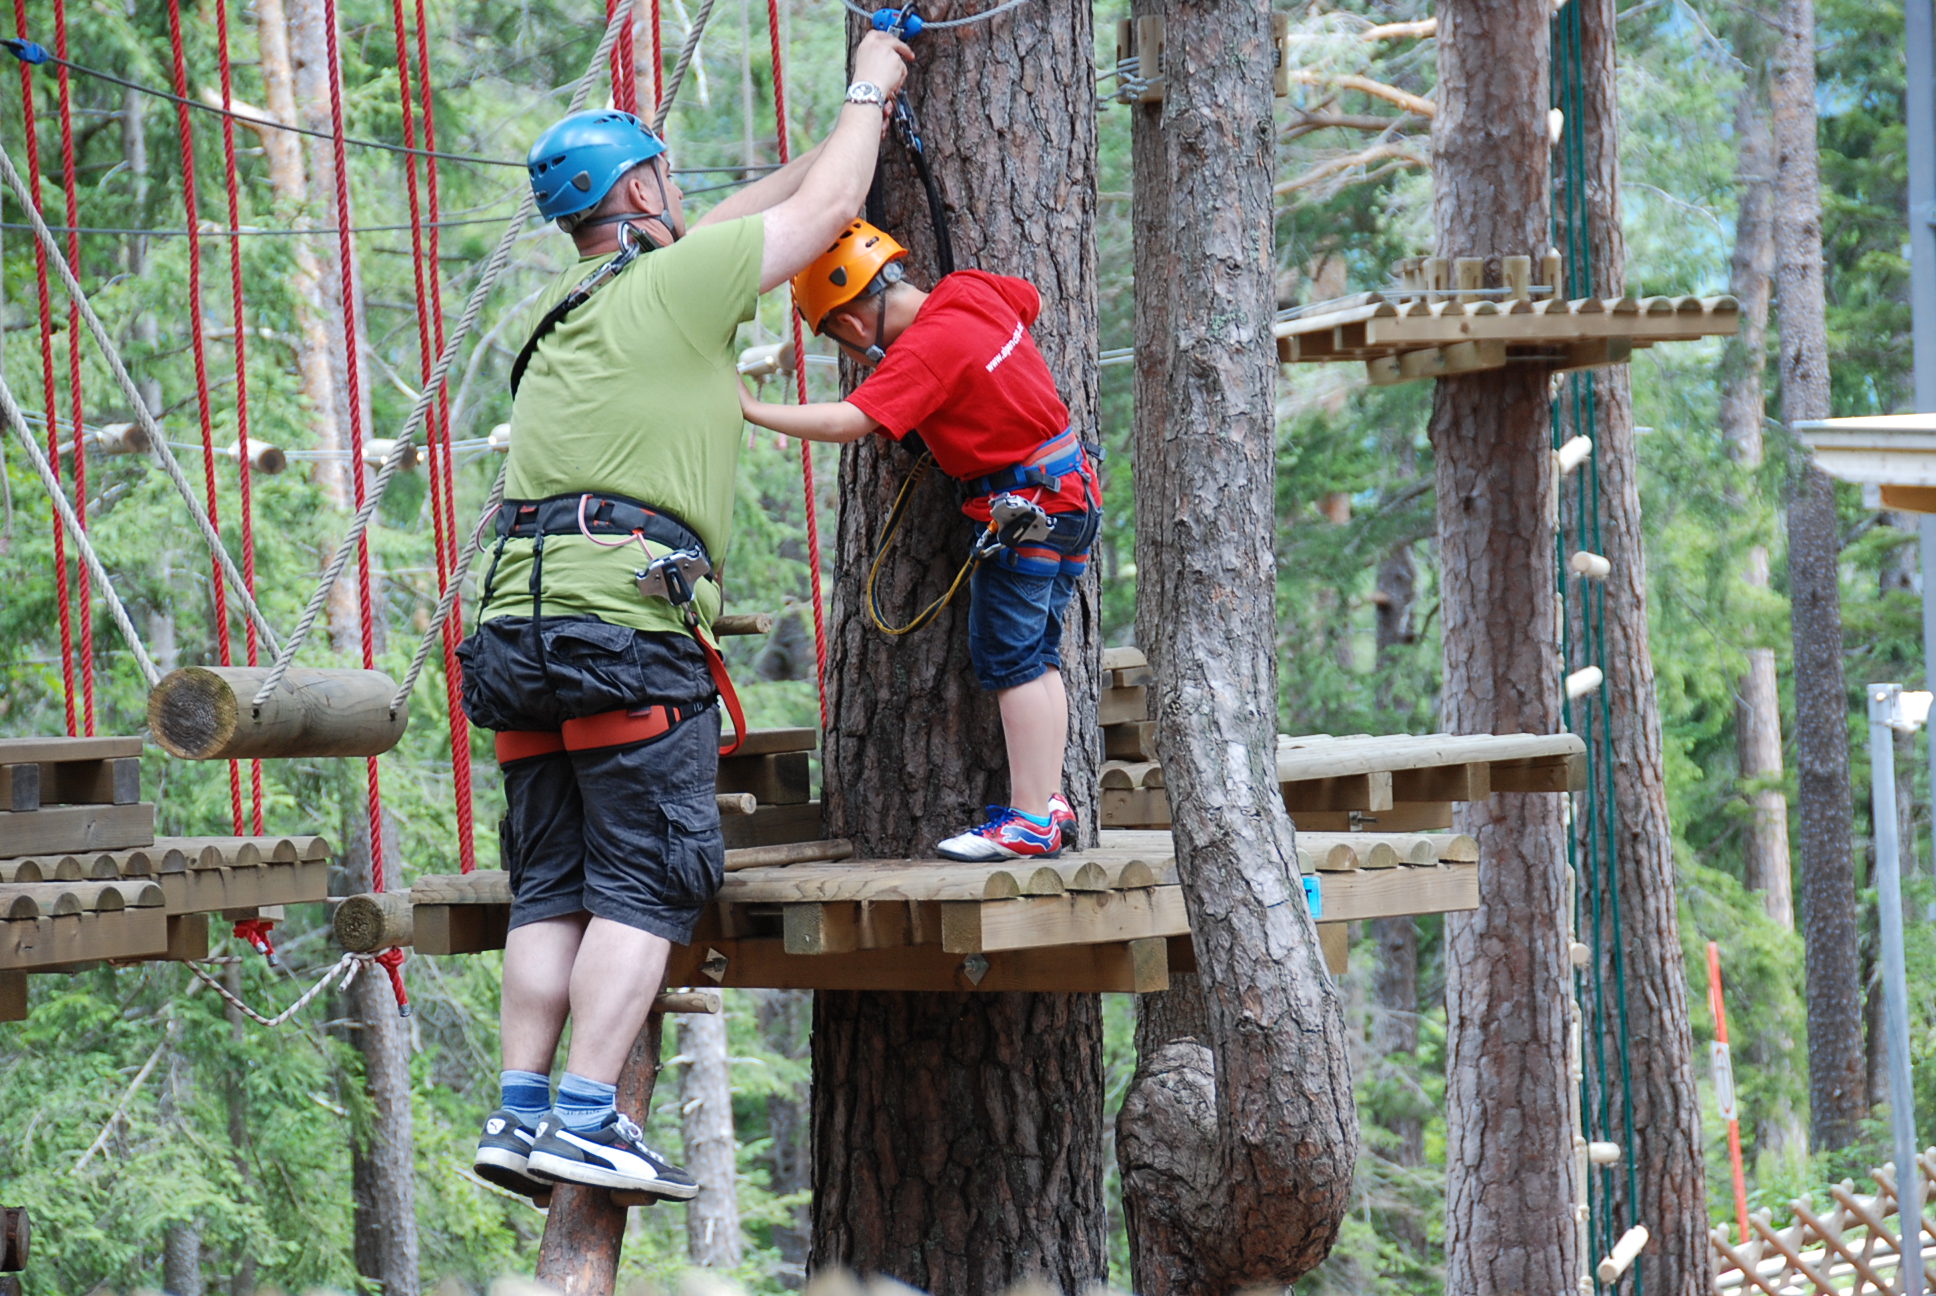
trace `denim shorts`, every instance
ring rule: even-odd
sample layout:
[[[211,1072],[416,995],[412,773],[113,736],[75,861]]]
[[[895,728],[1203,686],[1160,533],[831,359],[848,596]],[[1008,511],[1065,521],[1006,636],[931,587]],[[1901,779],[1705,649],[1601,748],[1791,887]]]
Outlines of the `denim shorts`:
[[[981,688],[992,691],[1016,687],[1033,681],[1052,668],[1059,670],[1063,613],[1087,567],[1089,552],[1100,525],[1100,513],[1093,510],[1050,515],[1054,530],[1048,538],[1002,549],[977,565],[971,577],[968,634],[972,666]]]
[[[547,616],[537,628],[524,616],[485,621],[458,649],[464,668],[464,705],[474,723],[490,729],[555,731],[564,720],[649,704],[676,705],[686,716],[667,732],[640,744],[530,756],[501,766],[508,811],[500,824],[501,852],[512,890],[511,927],[585,912],[684,944],[723,880],[723,841],[715,796],[720,718],[711,701],[711,681],[696,644],[685,635],[638,631],[587,617]]]

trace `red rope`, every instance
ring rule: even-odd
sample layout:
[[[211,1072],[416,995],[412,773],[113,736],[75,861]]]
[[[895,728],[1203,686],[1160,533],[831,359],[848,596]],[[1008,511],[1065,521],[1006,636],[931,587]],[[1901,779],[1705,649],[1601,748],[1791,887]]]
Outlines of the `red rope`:
[[[56,0],[54,11],[56,55],[63,61],[57,67],[58,96],[64,193],[69,227],[67,259],[77,276],[80,271],[80,246],[77,173],[68,56],[67,24],[64,0]],[[68,340],[70,415],[69,425],[73,429],[74,507],[79,528],[84,532],[87,527],[87,463],[81,430],[85,427],[81,343],[84,327],[78,303],[70,305]],[[95,733],[94,641],[91,608],[91,574],[85,563],[77,565],[75,603],[79,611],[79,665],[82,693],[82,729],[89,736]]]
[[[651,0],[650,7],[652,74],[654,93],[654,121],[663,107],[665,95],[664,90],[664,68],[662,34],[661,0]]]
[[[827,647],[815,479],[810,440],[799,440],[803,476],[809,572],[816,655],[816,676],[823,732],[830,724],[826,685],[828,651]],[[790,159],[789,132],[786,111],[778,0],[767,0],[770,36],[778,154],[783,165]],[[797,309],[790,313],[796,357],[804,353],[803,326]],[[796,399],[800,404],[807,403],[806,365],[795,363]]]
[[[334,212],[338,234],[340,297],[343,318],[346,389],[345,411],[350,437],[349,466],[357,510],[365,503],[367,486],[364,464],[354,260],[350,228],[352,221],[342,94],[337,0],[323,0],[329,85],[334,183]],[[377,757],[366,757],[367,803],[373,890],[385,890],[385,869]],[[364,670],[375,668],[371,572],[367,538],[359,538],[357,553],[361,658]],[[394,967],[390,969],[401,1007],[404,1003],[401,981]]]
[[[43,404],[50,464],[57,483],[60,471],[59,416],[53,353],[54,332],[47,256],[38,239],[34,249],[38,302]],[[71,604],[66,561],[65,530],[57,509],[52,520],[52,541],[62,653],[61,657],[67,733],[75,736],[81,732],[76,707],[76,686]],[[29,183],[37,207],[41,207],[41,172],[34,104],[34,83],[29,64],[20,64],[21,96]],[[14,0],[15,32],[22,40],[28,37],[28,27],[25,0]]]
[[[199,208],[196,190],[193,137],[187,105],[189,92],[182,35],[180,0],[167,0],[181,174],[182,195],[188,242],[188,297],[192,349],[196,378],[196,395],[202,444],[206,502],[211,523],[220,534],[212,415],[205,348],[199,231]],[[218,562],[211,558],[213,609],[220,663],[226,667],[233,661],[224,576]],[[239,764],[230,760],[229,773],[233,830],[240,836],[244,825]]]
[[[242,568],[245,584],[252,596],[255,591],[255,568],[245,313],[240,236],[232,233],[228,241],[235,370],[238,468],[241,518]],[[226,198],[229,230],[240,229],[238,173],[233,116],[226,115],[233,107],[232,67],[226,0],[215,0],[222,95],[225,114],[222,119]],[[264,792],[261,760],[250,760],[251,831],[258,836],[264,832]],[[259,645],[254,619],[245,617],[246,659],[250,666],[258,665]]]
[[[611,74],[614,106],[622,111],[637,113],[636,61],[634,22],[629,19],[619,34],[611,55]],[[616,10],[618,0],[606,0],[606,17],[608,25]]]
[[[425,256],[423,215],[414,153],[405,155],[410,210],[421,379],[427,382],[443,344],[438,246],[435,239],[436,205],[434,159],[425,159],[429,173],[432,230],[428,261]],[[455,562],[453,491],[454,480],[447,408],[440,390],[437,410],[427,422],[429,492],[440,594],[447,590]],[[466,874],[475,868],[470,787],[468,723],[461,708],[455,659],[455,618],[444,626],[447,706],[454,790],[457,806],[460,867]],[[411,97],[409,39],[402,0],[391,0],[405,147],[415,148],[414,110]],[[434,148],[427,44],[422,0],[418,0],[419,82],[424,92],[425,148]],[[433,317],[437,320],[433,343]]]

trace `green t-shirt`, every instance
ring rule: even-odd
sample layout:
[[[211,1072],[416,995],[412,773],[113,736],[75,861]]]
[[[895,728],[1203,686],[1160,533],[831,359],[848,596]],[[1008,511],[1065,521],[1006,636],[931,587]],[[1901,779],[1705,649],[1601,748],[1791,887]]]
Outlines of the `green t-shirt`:
[[[716,564],[723,561],[730,539],[735,477],[743,430],[737,395],[735,330],[755,313],[763,248],[763,221],[755,216],[695,229],[674,244],[646,253],[567,316],[538,349],[524,376],[512,409],[506,500],[532,500],[591,491],[623,496],[671,512],[696,530]],[[580,535],[546,536],[541,560],[544,615],[592,614],[605,621],[646,630],[684,630],[684,623],[666,600],[639,595],[634,574],[648,562],[635,539],[609,549]],[[506,543],[480,619],[530,614],[531,540]],[[523,335],[564,295],[609,256],[586,257],[558,277],[534,308]],[[717,583],[700,581],[696,603],[708,628],[720,609]],[[599,536],[607,546],[620,538]]]

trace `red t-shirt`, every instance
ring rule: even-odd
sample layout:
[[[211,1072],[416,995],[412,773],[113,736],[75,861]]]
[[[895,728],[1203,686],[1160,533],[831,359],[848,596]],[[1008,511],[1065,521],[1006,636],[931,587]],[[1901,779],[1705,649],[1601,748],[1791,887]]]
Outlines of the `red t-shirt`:
[[[1025,462],[1044,444],[1068,428],[1071,420],[1047,365],[1027,330],[1041,310],[1038,292],[1027,280],[964,269],[945,276],[926,299],[914,320],[887,350],[885,360],[846,398],[897,441],[916,428],[943,472],[967,482]],[[1036,501],[1053,514],[1089,508],[1090,502],[1081,473],[1068,472],[1056,494]],[[980,522],[990,517],[986,498],[970,499],[963,511]],[[1045,492],[1024,490],[1025,499]]]

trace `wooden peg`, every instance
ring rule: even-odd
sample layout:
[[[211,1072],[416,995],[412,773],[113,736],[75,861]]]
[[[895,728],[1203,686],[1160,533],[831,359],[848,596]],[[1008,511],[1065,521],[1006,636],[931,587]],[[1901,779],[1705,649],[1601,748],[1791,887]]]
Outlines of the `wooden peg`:
[[[1564,683],[1565,695],[1572,700],[1577,700],[1598,690],[1604,682],[1604,672],[1597,666],[1587,666],[1566,676]]]
[[[1602,1284],[1611,1284],[1629,1269],[1649,1240],[1649,1232],[1644,1225],[1636,1225],[1625,1233],[1615,1245],[1610,1254],[1599,1262],[1595,1272]]]
[[[1571,438],[1555,451],[1556,462],[1562,476],[1569,474],[1583,464],[1591,453],[1593,446],[1591,439],[1582,435],[1577,435]]]
[[[249,447],[249,467],[254,473],[262,475],[278,475],[287,468],[287,456],[283,450],[267,442],[252,440]],[[223,453],[232,460],[239,461],[241,457],[240,441],[229,445]]]
[[[1531,256],[1517,255],[1503,257],[1501,261],[1503,282],[1509,291],[1508,296],[1514,300],[1525,300],[1530,298],[1531,272]]]
[[[1462,303],[1479,300],[1476,290],[1484,288],[1485,258],[1471,257],[1460,257],[1455,260],[1454,269],[1456,286],[1460,293],[1458,300]]]
[[[1575,574],[1587,579],[1604,579],[1611,574],[1611,562],[1603,556],[1585,551],[1580,551],[1573,554],[1569,562],[1569,569]]]
[[[1609,1165],[1621,1163],[1622,1158],[1622,1150],[1619,1145],[1611,1142],[1595,1141],[1588,1144],[1588,1160],[1594,1165]]]
[[[1441,257],[1431,257],[1424,260],[1425,287],[1432,290],[1444,290],[1448,287],[1449,265],[1448,259]]]
[[[1551,288],[1550,301],[1567,301],[1565,290],[1563,262],[1558,249],[1550,249],[1541,259],[1541,274],[1545,284]]]

